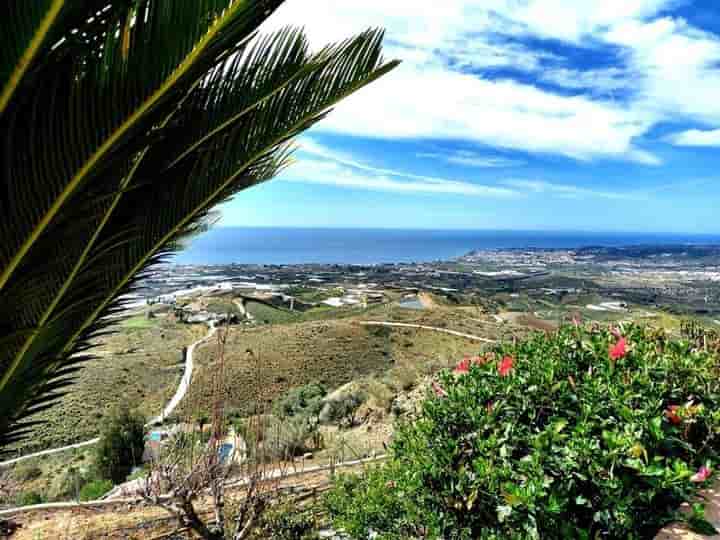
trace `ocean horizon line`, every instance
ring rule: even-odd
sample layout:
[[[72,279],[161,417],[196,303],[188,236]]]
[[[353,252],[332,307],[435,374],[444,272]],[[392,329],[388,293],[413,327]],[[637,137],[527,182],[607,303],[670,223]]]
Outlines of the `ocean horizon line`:
[[[208,231],[221,229],[268,230],[310,230],[343,231],[391,231],[414,232],[458,232],[481,233],[519,233],[542,234],[578,234],[601,235],[636,235],[659,236],[695,236],[699,237],[706,236],[720,238],[720,232],[667,231],[617,230],[557,229],[519,229],[497,228],[464,228],[386,227],[332,226],[310,226],[298,225],[294,226],[286,225],[279,226],[273,225],[218,225],[211,226]]]
[[[720,245],[720,235],[705,235],[670,233],[605,233],[537,231],[451,230],[386,229],[294,228],[277,227],[267,228],[239,227],[223,227],[212,229],[197,237],[170,262],[177,264],[257,264],[280,265],[305,264],[356,264],[417,263],[456,259],[473,251],[493,249],[574,249],[582,247],[614,247],[648,245]]]

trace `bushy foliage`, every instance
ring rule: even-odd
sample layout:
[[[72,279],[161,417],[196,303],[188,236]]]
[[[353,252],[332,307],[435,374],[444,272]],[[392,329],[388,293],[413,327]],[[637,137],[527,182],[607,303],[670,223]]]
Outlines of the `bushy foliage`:
[[[327,390],[323,385],[315,383],[310,384],[289,390],[277,403],[275,407],[278,415],[285,416],[310,416],[317,417],[322,409],[322,400],[327,395]]]
[[[94,480],[87,483],[80,489],[79,498],[82,501],[94,501],[99,499],[113,488],[113,483],[108,480]]]
[[[412,524],[414,517],[408,513],[401,494],[397,489],[398,485],[394,478],[396,471],[393,462],[386,465],[367,469],[363,475],[342,474],[335,477],[333,487],[324,497],[324,504],[336,527],[346,532],[354,539],[397,540],[406,539],[417,536],[420,530]]]
[[[693,348],[687,341],[669,341],[663,333],[634,326],[613,330],[588,329],[570,326],[552,335],[539,334],[517,345],[503,345],[485,357],[463,360],[454,372],[442,372],[416,421],[400,427],[394,442],[390,463],[360,479],[339,481],[328,499],[331,516],[357,538],[367,538],[372,529],[386,539],[421,537],[450,539],[533,538],[652,538],[659,528],[677,516],[674,510],[707,483],[720,461],[720,371],[717,357]]]
[[[17,499],[17,506],[27,506],[41,504],[47,501],[44,496],[39,493],[35,491],[28,491],[20,494]]]
[[[263,514],[260,520],[259,526],[256,529],[254,537],[258,539],[289,540],[314,540],[318,538],[316,531],[317,523],[311,509],[302,509],[288,503],[276,506]]]
[[[367,400],[367,396],[363,391],[359,391],[348,392],[333,398],[326,401],[320,416],[321,421],[327,423],[338,423],[343,426],[351,427],[356,424],[355,414],[359,408]]]
[[[313,435],[317,432],[317,423],[308,417],[278,417],[271,415],[261,415],[256,417],[248,418],[237,421],[234,426],[236,431],[242,436],[247,445],[248,458],[260,462],[266,462],[290,459],[311,450],[308,443],[313,439]]]
[[[123,406],[114,412],[110,420],[103,430],[95,453],[95,466],[100,477],[111,481],[116,484],[123,482],[134,467],[141,464],[145,443],[144,436],[145,432],[143,416],[131,411],[127,406]]]

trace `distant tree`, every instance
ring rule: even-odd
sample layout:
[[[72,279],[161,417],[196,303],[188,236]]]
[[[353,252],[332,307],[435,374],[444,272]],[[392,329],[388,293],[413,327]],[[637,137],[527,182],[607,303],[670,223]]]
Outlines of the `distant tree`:
[[[145,440],[144,418],[130,410],[127,406],[122,406],[113,414],[111,419],[102,432],[101,439],[96,449],[95,462],[98,474],[104,479],[110,480],[116,484],[123,482],[134,467],[142,463],[142,457],[144,452]]]

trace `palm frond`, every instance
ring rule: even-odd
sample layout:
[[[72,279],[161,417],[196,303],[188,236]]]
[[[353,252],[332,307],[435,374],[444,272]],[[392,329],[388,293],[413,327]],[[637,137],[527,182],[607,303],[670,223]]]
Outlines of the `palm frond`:
[[[372,30],[312,54],[302,31],[290,27],[268,36],[256,36],[257,28],[283,0],[139,0],[125,2],[68,0],[44,45],[26,71],[23,90],[12,95],[0,117],[3,138],[0,156],[0,345],[0,449],[25,437],[33,424],[28,417],[52,406],[68,389],[96,340],[109,333],[124,311],[122,297],[134,290],[150,269],[176,251],[188,237],[204,229],[214,207],[240,191],[271,178],[290,163],[293,137],[322,119],[336,103],[394,68],[397,62],[385,63],[381,55],[382,31]]]
[[[64,6],[64,0],[44,0],[40,1],[6,0],[0,8],[0,19],[7,24],[12,21],[13,31],[3,31],[0,35],[0,115],[5,110],[26,73],[40,53],[47,42],[52,29],[58,18]]]

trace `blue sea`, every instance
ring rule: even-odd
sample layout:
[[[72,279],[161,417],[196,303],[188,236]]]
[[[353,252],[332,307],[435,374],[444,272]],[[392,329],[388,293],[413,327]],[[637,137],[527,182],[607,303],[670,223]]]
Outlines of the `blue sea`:
[[[522,248],[574,248],[588,246],[607,246],[689,244],[720,244],[720,235],[559,232],[511,231],[346,229],[270,228],[232,228],[218,227],[194,239],[185,250],[174,258],[176,264],[297,264],[310,263],[333,264],[371,264],[409,262],[426,262],[451,259],[479,249]]]

